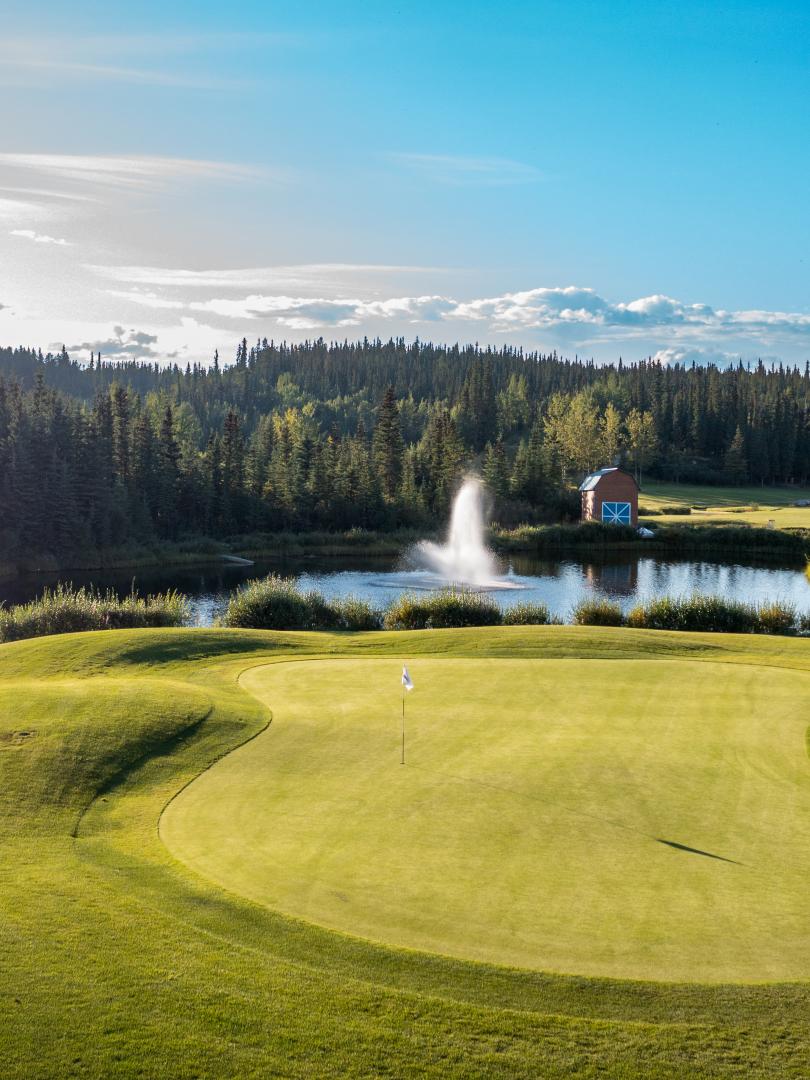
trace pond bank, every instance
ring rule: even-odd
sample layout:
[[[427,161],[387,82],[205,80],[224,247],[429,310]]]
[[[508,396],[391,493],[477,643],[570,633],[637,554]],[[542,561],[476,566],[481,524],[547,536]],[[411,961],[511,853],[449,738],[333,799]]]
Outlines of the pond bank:
[[[653,537],[643,538],[631,527],[590,523],[586,524],[527,526],[493,532],[492,542],[495,550],[503,554],[518,553],[575,557],[581,555],[601,553],[621,553],[637,555],[696,556],[752,556],[758,559],[803,564],[810,549],[810,533],[804,530],[780,530],[741,525],[676,525],[656,526],[654,522],[644,522],[654,533]]]
[[[158,568],[212,567],[236,559],[259,560],[300,555],[345,556],[356,555],[387,557],[397,557],[419,540],[436,537],[429,534],[407,530],[383,533],[352,530],[345,533],[306,532],[299,533],[256,534],[219,540],[201,538],[182,541],[75,553],[61,557],[49,552],[0,560],[0,581],[8,581],[34,574],[62,574],[102,571],[114,572]]]
[[[404,530],[387,533],[353,530],[343,533],[315,532],[241,535],[220,541],[206,538],[81,553],[60,557],[52,553],[0,560],[0,581],[9,581],[32,574],[63,574],[90,572],[120,572],[158,568],[214,567],[235,558],[259,561],[300,556],[398,558],[420,540],[435,540],[438,534]],[[646,522],[656,535],[643,540],[633,528],[595,523],[584,524],[526,525],[510,529],[492,528],[488,541],[497,554],[551,555],[557,558],[596,555],[752,556],[762,560],[802,565],[810,552],[810,533],[806,530],[780,530],[741,525],[658,525],[653,521]]]

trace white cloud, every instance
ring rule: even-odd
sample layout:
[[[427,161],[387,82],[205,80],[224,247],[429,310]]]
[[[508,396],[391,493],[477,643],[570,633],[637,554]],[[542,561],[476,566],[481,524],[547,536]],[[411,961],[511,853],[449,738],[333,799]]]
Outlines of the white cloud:
[[[737,363],[740,359],[740,354],[709,348],[693,348],[678,346],[673,346],[657,350],[652,356],[652,360],[666,366],[678,364],[682,366],[690,366],[694,364],[698,366],[714,365],[720,367],[727,367]]]
[[[107,290],[109,294],[145,307],[182,310],[235,321],[261,321],[294,330],[401,323],[411,325],[443,322],[479,334],[512,335],[517,342],[527,341],[526,332],[556,333],[557,340],[575,348],[626,341],[646,342],[663,353],[668,349],[691,350],[709,348],[724,363],[748,342],[748,351],[782,340],[810,341],[810,314],[756,310],[725,311],[703,303],[687,303],[659,293],[627,301],[612,302],[590,288],[578,286],[544,287],[473,299],[458,299],[442,294],[377,296],[362,296],[341,288],[354,272],[374,268],[339,264],[226,271],[159,271],[138,267],[94,268],[103,276],[141,283],[163,283],[175,293],[166,297],[157,289]],[[245,282],[260,281],[286,285],[298,281],[303,291],[258,291],[193,299],[202,290],[224,287],[235,292]],[[329,278],[329,288],[311,295],[323,284]]]
[[[434,182],[450,186],[506,186],[536,182],[544,178],[542,173],[532,165],[498,157],[466,156],[401,152],[388,155],[390,160],[414,173]]]
[[[85,324],[87,331],[70,330],[70,307],[62,310],[67,320],[60,325],[58,308],[39,319],[22,282],[16,282],[20,295],[3,298],[15,304],[16,317],[7,310],[0,312],[0,340],[45,342],[64,333],[81,350],[100,349],[110,356],[165,360],[175,358],[208,359],[216,347],[227,355],[233,340],[255,326],[254,336],[295,336],[315,331],[351,329],[352,334],[400,334],[418,328],[420,335],[438,340],[499,341],[594,356],[598,360],[652,356],[666,364],[727,364],[781,354],[791,362],[801,362],[810,351],[810,314],[759,309],[726,310],[703,303],[685,302],[661,293],[625,300],[610,300],[593,289],[580,286],[550,286],[465,299],[438,293],[380,292],[383,277],[372,272],[378,268],[358,264],[314,265],[218,271],[158,270],[147,267],[96,267],[98,275],[127,284],[95,291],[97,305],[103,295],[105,315],[119,324]],[[142,323],[138,309],[151,313],[155,324]],[[30,228],[22,231],[28,240],[43,234]],[[245,281],[267,283],[264,288],[244,288]],[[293,280],[301,287],[275,287]],[[36,327],[47,327],[48,338]]]
[[[114,156],[86,154],[0,153],[0,168],[25,171],[69,181],[110,186],[136,187],[151,186],[174,178],[192,178],[221,179],[233,181],[281,175],[261,168],[214,161],[152,156]]]
[[[309,329],[318,326],[353,326],[370,319],[400,319],[410,322],[432,321],[440,318],[455,307],[454,301],[440,296],[402,297],[379,301],[374,300],[311,298],[252,294],[240,299],[219,298],[189,303],[190,310],[233,318],[250,319],[270,315],[281,325],[297,329]]]
[[[46,234],[42,234],[30,229],[16,229],[10,231],[10,235],[17,237],[28,239],[36,243],[61,246],[71,246],[67,240],[50,236]]]
[[[478,321],[485,320],[497,327],[506,329],[519,326],[532,327],[552,326],[562,323],[596,323],[602,318],[609,305],[591,289],[572,286],[562,287],[542,287],[531,290],[458,303],[448,317]]]
[[[441,295],[426,295],[428,296],[394,298],[382,301],[370,301],[360,305],[359,318],[401,318],[411,322],[436,321],[453,311],[457,305],[455,301]]]
[[[184,309],[187,305],[182,301],[163,298],[152,292],[142,292],[135,290],[126,291],[106,290],[107,295],[126,300],[148,308],[168,310],[175,309]]]
[[[77,202],[92,202],[96,201],[91,196],[39,188],[25,187],[18,187],[7,185],[0,185],[0,190],[9,193],[44,198],[66,200]]]
[[[287,46],[300,39],[291,34],[269,33],[226,32],[221,34],[66,35],[62,36],[6,37],[0,42],[0,79],[5,83],[36,80],[38,85],[44,80],[63,83],[67,80],[106,81],[207,90],[223,90],[247,88],[255,84],[241,75],[230,54],[243,56],[250,50],[264,50],[274,45]],[[166,55],[171,55],[171,63],[166,63]]]
[[[0,198],[0,222],[9,222],[14,223],[35,220],[49,220],[53,216],[46,207],[38,203],[23,199]]]
[[[106,279],[127,284],[201,289],[220,288],[246,289],[308,287],[326,288],[339,286],[342,277],[371,276],[436,272],[438,268],[405,265],[325,263],[321,264],[298,264],[240,269],[204,270],[141,266],[116,266],[90,265],[89,270]]]

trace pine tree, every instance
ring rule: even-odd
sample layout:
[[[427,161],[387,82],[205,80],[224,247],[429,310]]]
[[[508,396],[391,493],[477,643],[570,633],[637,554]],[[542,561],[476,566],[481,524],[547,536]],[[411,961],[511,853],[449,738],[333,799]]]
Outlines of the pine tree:
[[[372,447],[373,459],[384,497],[389,501],[394,501],[401,482],[404,447],[394,387],[389,387],[378,410],[377,421],[374,431]]]
[[[748,469],[745,450],[745,441],[741,430],[738,425],[733,439],[725,452],[724,461],[724,476],[729,483],[737,485],[742,484],[746,481],[748,474]]]
[[[509,463],[507,459],[503,442],[500,438],[495,444],[488,443],[485,449],[485,457],[483,469],[483,478],[491,493],[498,498],[503,498],[508,495],[510,474]]]
[[[130,414],[129,394],[125,386],[115,382],[110,391],[112,427],[112,458],[116,478],[124,487],[128,484],[130,477],[130,434],[129,430]]]
[[[167,404],[162,418],[158,443],[158,454],[159,470],[155,506],[156,521],[162,535],[173,539],[178,533],[178,524],[177,505],[180,483],[180,449],[174,432],[174,415],[171,405]]]

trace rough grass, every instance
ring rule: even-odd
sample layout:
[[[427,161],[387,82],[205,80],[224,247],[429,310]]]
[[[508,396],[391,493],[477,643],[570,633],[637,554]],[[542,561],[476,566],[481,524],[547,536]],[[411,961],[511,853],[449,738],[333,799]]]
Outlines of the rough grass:
[[[406,593],[399,596],[387,607],[384,617],[384,627],[389,630],[411,630],[470,627],[475,626],[495,626],[501,623],[502,615],[498,604],[488,596],[463,588],[450,587],[431,593],[418,594]]]
[[[794,634],[801,626],[795,608],[775,601],[760,605],[749,604],[712,595],[695,595],[687,597],[675,597],[665,596],[646,601],[630,610],[624,621],[627,626],[641,629],[733,633]]]
[[[541,602],[521,601],[504,610],[502,614],[502,624],[506,626],[518,626],[556,624],[560,622],[556,617],[552,617],[547,606]]]
[[[52,589],[46,588],[39,599],[9,608],[0,607],[0,642],[8,642],[26,638],[83,631],[147,627],[183,626],[188,620],[189,612],[186,598],[175,590],[142,598],[133,594],[122,599],[111,589],[105,592],[85,587],[77,589],[61,583]]]
[[[574,609],[572,615],[572,622],[576,625],[607,626],[621,626],[624,622],[624,616],[620,605],[616,602],[605,599],[595,598],[581,601]]]
[[[389,657],[396,668],[421,656],[634,659],[713,659],[732,671],[750,665],[810,673],[808,643],[783,637],[746,638],[565,627],[345,635],[269,634],[248,631],[138,630],[17,642],[0,647],[0,846],[0,1045],[4,1078],[243,1077],[645,1077],[805,1077],[810,1069],[810,988],[805,982],[715,987],[535,974],[382,947],[291,920],[221,890],[177,864],[158,839],[156,824],[166,802],[217,758],[263,730],[270,714],[236,682],[243,669],[270,661],[330,655]]]
[[[344,630],[348,631],[432,629],[474,626],[547,624],[551,621],[548,608],[543,604],[522,603],[504,613],[489,596],[467,588],[450,587],[430,593],[400,595],[382,612],[358,597],[326,599],[317,591],[303,592],[294,579],[272,576],[252,581],[233,593],[223,619],[223,625],[234,628],[293,630]]]
[[[232,594],[223,617],[223,625],[233,628],[246,628],[276,630],[343,630],[358,631],[380,629],[383,615],[365,601],[354,596],[327,601],[318,591],[304,592],[299,588],[295,579],[270,575],[265,578],[250,581]]]

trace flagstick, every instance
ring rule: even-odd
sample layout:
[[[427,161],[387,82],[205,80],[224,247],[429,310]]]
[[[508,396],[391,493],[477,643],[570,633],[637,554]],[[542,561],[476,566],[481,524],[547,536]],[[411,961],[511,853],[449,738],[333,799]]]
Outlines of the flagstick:
[[[402,694],[402,735],[401,758],[401,765],[405,765],[405,704],[406,688],[403,683]]]

